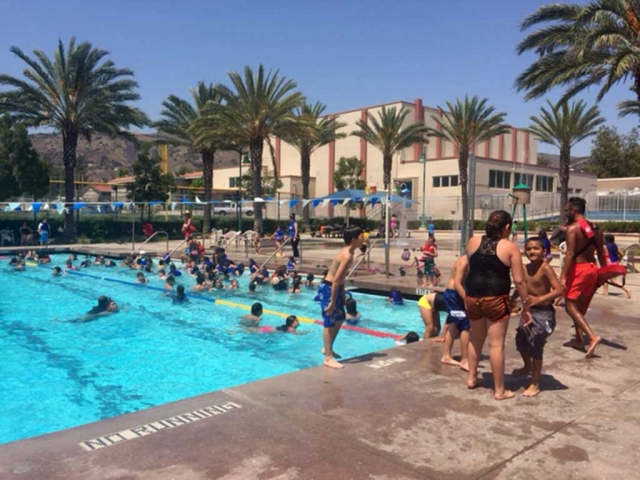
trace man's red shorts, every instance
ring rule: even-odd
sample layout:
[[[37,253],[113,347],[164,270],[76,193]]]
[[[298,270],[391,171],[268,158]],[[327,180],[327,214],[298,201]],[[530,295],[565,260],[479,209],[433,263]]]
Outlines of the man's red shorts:
[[[565,299],[576,301],[581,297],[585,296],[590,299],[594,295],[597,288],[598,278],[597,267],[595,264],[586,262],[573,264],[567,274],[566,282]]]

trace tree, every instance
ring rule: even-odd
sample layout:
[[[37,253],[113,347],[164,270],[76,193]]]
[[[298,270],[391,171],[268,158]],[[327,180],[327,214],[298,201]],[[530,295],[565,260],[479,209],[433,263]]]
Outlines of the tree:
[[[587,105],[584,101],[580,100],[576,102],[561,102],[554,104],[547,100],[549,108],[541,107],[540,116],[529,117],[533,124],[530,129],[542,142],[553,145],[560,150],[559,169],[560,203],[563,208],[560,213],[562,223],[565,219],[564,208],[568,200],[568,188],[570,172],[571,148],[577,143],[595,134],[598,128],[604,121],[597,106],[592,106],[587,111]]]
[[[274,178],[279,178],[270,140],[271,136],[287,137],[294,136],[305,130],[293,110],[302,106],[305,100],[294,81],[280,76],[278,70],[265,72],[264,65],[259,65],[257,73],[250,67],[245,67],[243,76],[236,72],[230,72],[231,88],[220,84],[217,89],[222,99],[221,103],[209,102],[201,120],[197,122],[194,132],[200,141],[204,141],[211,135],[221,135],[240,147],[248,145],[250,153],[252,180],[252,191],[256,197],[263,197],[262,178],[263,147],[266,140],[270,148],[274,171]],[[258,203],[254,203],[254,227],[262,231],[262,209]]]
[[[22,124],[13,122],[9,116],[0,117],[0,185],[3,199],[16,195],[32,194],[35,200],[46,194],[49,188],[49,168],[46,162],[41,159],[33,147],[28,135],[27,129]]]
[[[417,143],[423,143],[428,141],[427,136],[429,129],[424,123],[413,123],[404,128],[402,126],[409,111],[403,106],[399,111],[394,107],[389,108],[383,107],[376,118],[371,113],[367,113],[367,122],[359,120],[355,123],[360,129],[351,134],[361,138],[381,151],[383,158],[383,182],[386,190],[390,190],[392,164],[393,156],[396,152],[409,147]]]
[[[334,184],[336,191],[339,191],[347,189],[364,189],[367,183],[361,177],[364,168],[362,162],[357,157],[353,156],[351,157],[342,157],[339,159],[337,167],[334,173]]]
[[[296,114],[303,124],[309,125],[309,128],[295,136],[285,137],[284,140],[291,145],[300,153],[303,196],[304,200],[309,198],[310,170],[310,161],[312,153],[322,146],[326,145],[338,139],[345,138],[346,134],[337,132],[348,124],[342,122],[338,122],[335,118],[321,116],[327,107],[318,101],[314,104],[305,103],[301,108],[297,109]],[[306,205],[303,210],[303,223],[309,224],[309,205]]]
[[[90,141],[93,133],[103,133],[111,136],[127,134],[121,130],[132,125],[140,127],[147,122],[146,117],[141,111],[128,105],[130,101],[138,100],[139,96],[135,91],[138,86],[130,69],[118,69],[111,60],[104,60],[108,52],[94,47],[88,42],[77,44],[73,36],[65,49],[61,39],[52,60],[41,49],[33,52],[34,57],[30,57],[17,47],[11,47],[11,52],[27,64],[24,74],[26,81],[9,75],[0,75],[0,84],[12,88],[0,94],[0,113],[9,113],[28,127],[51,127],[60,132],[62,137],[65,190],[65,199],[68,204],[74,202],[74,173],[77,163],[76,155],[78,138],[82,136]],[[65,214],[65,235],[70,240],[75,239],[74,212],[70,209]]]
[[[121,177],[128,176],[129,174],[129,169],[124,167],[118,167],[116,173],[117,177]]]
[[[142,150],[138,155],[137,160],[133,163],[132,167],[134,178],[134,182],[127,185],[127,197],[136,202],[144,202],[159,201],[164,202],[169,199],[169,194],[175,186],[174,176],[171,173],[163,174],[159,158],[150,156],[148,147],[143,146]],[[144,205],[141,206],[141,219],[144,212]],[[151,206],[149,206],[149,218],[151,214]]]
[[[266,197],[275,197],[279,189],[283,187],[283,184],[279,177],[276,177],[275,173],[266,169],[262,174],[262,194]],[[243,190],[245,197],[251,198],[255,197],[253,189],[253,176],[251,172],[243,174],[241,181]]]
[[[628,134],[619,134],[615,127],[601,126],[593,140],[589,162],[586,169],[596,174],[598,178],[605,178],[628,177],[640,176],[640,134],[637,128],[632,129]]]
[[[476,96],[470,98],[465,95],[464,100],[457,99],[455,103],[447,102],[448,112],[438,107],[443,113],[442,117],[431,116],[440,129],[430,129],[430,134],[435,137],[442,138],[451,142],[459,150],[459,182],[461,190],[463,218],[463,244],[473,234],[467,226],[469,219],[469,203],[467,186],[468,182],[468,169],[470,155],[476,145],[509,131],[509,127],[504,122],[507,113],[503,112],[495,113],[495,107],[487,105],[488,100],[485,98],[481,100]]]
[[[631,91],[635,92],[635,100],[621,103],[619,109],[621,115],[640,113],[640,51],[638,40],[640,33],[640,6],[637,1],[623,0],[594,0],[584,5],[556,3],[543,6],[522,21],[521,27],[523,31],[535,26],[542,26],[524,38],[517,47],[518,54],[531,51],[538,57],[516,80],[517,90],[526,90],[526,99],[539,98],[556,86],[567,87],[560,101],[565,101],[591,86],[600,88],[596,100],[601,100],[614,85],[632,79]]]
[[[211,223],[211,205],[213,182],[213,171],[215,154],[216,150],[226,147],[224,139],[221,135],[210,134],[206,138],[198,139],[194,132],[195,122],[202,116],[205,105],[210,102],[219,104],[221,99],[220,95],[212,84],[207,85],[201,81],[196,88],[190,90],[194,105],[174,95],[170,95],[162,104],[164,108],[161,112],[162,119],[155,124],[159,130],[176,137],[178,143],[186,145],[200,153],[203,166],[203,182],[205,202],[203,220],[203,232],[209,232]],[[181,167],[179,175],[186,173],[186,167]]]

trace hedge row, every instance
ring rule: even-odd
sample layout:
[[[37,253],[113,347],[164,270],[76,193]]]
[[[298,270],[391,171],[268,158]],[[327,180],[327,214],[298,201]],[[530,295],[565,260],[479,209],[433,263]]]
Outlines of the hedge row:
[[[127,241],[131,240],[132,222],[130,216],[106,214],[100,215],[83,216],[76,224],[78,241],[85,243],[89,242],[94,243],[112,241]],[[46,216],[39,215],[36,221],[31,213],[0,213],[0,230],[7,229],[13,231],[17,242],[19,241],[19,229],[23,221],[27,221],[30,227],[35,230],[38,222]],[[182,219],[177,216],[165,221],[163,216],[158,216],[151,219],[154,230],[165,230],[171,239],[178,239],[182,237],[181,231]],[[605,221],[598,223],[604,231],[616,233],[640,233],[640,222]],[[237,230],[237,220],[233,217],[213,217],[212,228],[224,230]],[[286,230],[289,219],[263,219],[264,233],[270,235],[279,225]],[[53,213],[53,215],[46,215],[51,226],[51,237],[55,238],[63,229],[63,217]],[[356,218],[350,218],[350,225],[376,230],[380,224],[379,220]],[[436,230],[451,230],[460,228],[460,221],[439,219],[429,222],[434,224]],[[533,221],[528,223],[528,230],[532,232],[542,229],[551,231],[557,226],[557,222],[543,221]],[[335,217],[330,220],[314,218],[310,222],[312,229],[317,230],[320,225],[335,224],[343,224],[346,219],[342,217]],[[137,242],[145,238],[139,216],[135,216],[133,227]],[[243,217],[241,226],[243,231],[253,229],[253,218]],[[420,228],[420,221],[409,221],[408,228],[414,230]],[[484,230],[485,222],[477,219],[474,226],[476,230]],[[202,226],[202,218],[196,217],[193,221],[201,232]],[[159,237],[158,241],[163,241],[164,237]]]

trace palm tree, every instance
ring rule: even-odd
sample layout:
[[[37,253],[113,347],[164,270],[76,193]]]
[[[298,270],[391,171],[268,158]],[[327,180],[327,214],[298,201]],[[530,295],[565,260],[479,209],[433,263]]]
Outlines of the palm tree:
[[[233,88],[222,85],[216,87],[223,103],[209,102],[200,121],[196,122],[195,134],[198,141],[205,140],[208,136],[221,134],[231,142],[240,145],[248,145],[250,154],[253,189],[255,197],[262,197],[262,167],[264,142],[267,141],[272,154],[276,184],[278,174],[275,163],[270,137],[274,136],[285,137],[297,134],[304,131],[293,110],[302,106],[305,100],[303,95],[296,90],[297,86],[294,81],[280,76],[278,70],[265,72],[264,66],[260,65],[256,74],[248,65],[244,70],[244,77],[233,71],[229,75]],[[254,226],[261,231],[263,214],[262,204],[254,201]]]
[[[506,112],[495,113],[495,107],[487,105],[487,98],[480,100],[476,95],[470,99],[466,94],[464,100],[457,99],[455,103],[446,102],[447,110],[437,107],[443,113],[442,117],[431,116],[440,129],[430,129],[430,135],[447,140],[457,147],[459,152],[459,181],[462,199],[463,227],[463,244],[472,233],[472,228],[468,228],[469,214],[469,203],[467,187],[468,180],[467,176],[469,159],[475,145],[509,131],[509,127],[504,123]]]
[[[601,100],[615,84],[632,79],[631,90],[635,92],[636,100],[640,101],[640,5],[637,1],[623,0],[595,0],[585,5],[566,4],[558,3],[543,6],[522,21],[521,29],[526,30],[534,26],[544,25],[520,41],[517,50],[519,54],[532,51],[539,57],[516,80],[517,90],[527,90],[526,99],[539,98],[557,85],[567,88],[560,101],[565,101],[589,87],[599,87],[597,101]],[[637,114],[639,109],[629,109],[625,103],[619,105],[621,115]]]
[[[571,148],[577,143],[595,134],[598,128],[605,120],[600,116],[600,112],[597,106],[592,106],[587,111],[587,104],[582,100],[570,104],[566,102],[559,102],[555,105],[547,100],[549,110],[541,106],[540,115],[529,117],[533,124],[530,129],[542,142],[556,146],[560,150],[559,171],[559,180],[561,192],[560,199],[561,208],[565,206],[568,200],[568,187],[570,172]],[[565,218],[563,208],[561,209],[561,219],[564,223]]]
[[[226,147],[221,137],[214,135],[209,135],[205,140],[197,141],[193,128],[200,117],[207,102],[220,103],[220,95],[212,84],[208,85],[201,81],[195,89],[189,89],[193,100],[193,104],[174,95],[170,95],[162,104],[164,108],[159,114],[164,118],[154,124],[161,131],[176,137],[181,144],[187,145],[200,153],[203,165],[204,195],[206,204],[204,208],[203,232],[209,232],[211,221],[211,204],[213,177],[214,157],[216,150]]]
[[[395,106],[390,108],[382,107],[377,118],[367,111],[367,123],[359,119],[356,123],[360,130],[352,131],[352,135],[362,138],[381,151],[383,158],[383,182],[386,190],[390,190],[393,154],[417,143],[427,142],[427,135],[430,129],[423,123],[413,123],[402,129],[402,125],[410,111],[403,106],[398,112]]]
[[[65,196],[67,204],[74,202],[74,173],[77,163],[76,153],[78,139],[81,135],[89,142],[93,133],[103,133],[111,136],[127,134],[121,130],[131,125],[142,126],[147,122],[146,116],[139,110],[128,105],[128,102],[138,100],[137,84],[130,69],[118,69],[111,60],[103,60],[109,53],[86,42],[78,44],[72,36],[66,49],[61,40],[52,60],[41,49],[33,52],[34,58],[28,56],[17,47],[11,47],[11,52],[26,63],[28,67],[23,73],[25,81],[9,75],[0,75],[0,85],[5,85],[13,88],[0,94],[0,113],[7,112],[28,127],[51,127],[62,133],[63,159],[65,178]],[[68,209],[65,214],[65,234],[70,240],[75,237],[74,218],[72,210]]]
[[[301,123],[309,126],[308,130],[301,132],[301,134],[282,139],[293,146],[300,153],[301,163],[301,171],[303,194],[304,199],[309,199],[310,169],[310,160],[312,153],[319,148],[336,140],[347,137],[345,133],[338,133],[338,130],[348,125],[342,122],[338,122],[334,117],[321,117],[327,106],[317,101],[314,105],[306,103],[300,108],[297,109],[296,114],[300,119]],[[303,212],[303,222],[308,225],[309,219],[309,205],[305,205]]]

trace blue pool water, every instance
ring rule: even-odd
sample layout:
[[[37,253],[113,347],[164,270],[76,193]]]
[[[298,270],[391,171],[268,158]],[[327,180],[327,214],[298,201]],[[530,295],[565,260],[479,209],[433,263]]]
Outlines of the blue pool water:
[[[307,290],[297,295],[273,291],[269,286],[253,295],[247,291],[248,275],[240,278],[241,290],[206,294],[183,305],[175,305],[159,291],[164,281],[149,273],[150,285],[135,285],[135,272],[119,268],[92,267],[54,279],[51,274],[53,265],[62,265],[67,256],[55,256],[50,266],[29,266],[22,273],[11,270],[6,260],[0,260],[0,351],[4,352],[0,366],[0,406],[0,444],[83,424],[189,397],[322,364],[322,326],[302,323],[298,331],[309,331],[306,335],[250,333],[238,326],[238,319],[247,312],[241,308],[214,304],[212,298],[222,298],[246,305],[259,301],[269,310],[318,319],[319,307],[313,300],[315,292]],[[373,330],[403,334],[412,329],[422,335],[424,327],[415,303],[408,300],[404,306],[392,306],[382,297],[354,294],[363,317],[360,325]],[[336,341],[336,351],[347,358],[394,346],[394,340],[343,330]],[[97,297],[104,294],[114,298],[122,308],[120,313],[85,323],[74,322],[96,304]],[[265,313],[261,324],[275,326],[283,324],[285,319]],[[178,279],[188,289],[196,282],[184,275]]]

